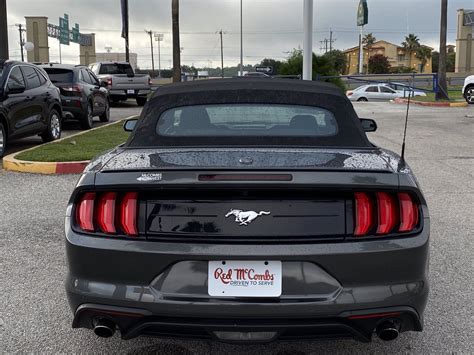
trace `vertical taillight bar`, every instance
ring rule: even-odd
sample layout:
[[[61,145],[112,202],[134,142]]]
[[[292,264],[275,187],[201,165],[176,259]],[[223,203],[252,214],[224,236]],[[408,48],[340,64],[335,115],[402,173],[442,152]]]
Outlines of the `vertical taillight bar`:
[[[94,193],[85,193],[80,200],[76,208],[76,221],[79,227],[83,230],[89,232],[95,232],[94,223],[94,206],[96,194]]]
[[[138,195],[137,193],[127,193],[123,198],[120,204],[119,217],[120,228],[129,236],[138,236],[137,221]]]
[[[400,223],[399,232],[409,232],[413,230],[417,226],[419,217],[417,205],[413,201],[411,197],[408,193],[398,193],[400,209]]]
[[[115,215],[116,193],[109,192],[105,193],[99,198],[97,206],[97,213],[96,218],[99,229],[103,232],[109,234],[116,234],[115,221]]]
[[[388,193],[383,192],[379,192],[375,194],[377,198],[378,216],[378,221],[377,234],[381,235],[390,233],[394,228],[397,221],[397,206],[394,198]]]
[[[373,214],[372,209],[372,205],[369,196],[365,193],[359,192],[355,194],[355,227],[354,236],[358,237],[363,236],[367,234],[371,228],[373,224],[373,220],[372,216]]]

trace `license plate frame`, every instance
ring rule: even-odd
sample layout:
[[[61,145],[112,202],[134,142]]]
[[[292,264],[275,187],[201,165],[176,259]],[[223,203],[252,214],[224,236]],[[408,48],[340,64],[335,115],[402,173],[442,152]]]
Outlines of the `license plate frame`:
[[[282,294],[282,261],[250,260],[241,261],[235,260],[223,260],[219,261],[208,261],[208,294],[212,297],[235,297],[262,298],[279,298]]]
[[[135,94],[135,90],[128,90],[126,91],[128,95],[134,95]]]

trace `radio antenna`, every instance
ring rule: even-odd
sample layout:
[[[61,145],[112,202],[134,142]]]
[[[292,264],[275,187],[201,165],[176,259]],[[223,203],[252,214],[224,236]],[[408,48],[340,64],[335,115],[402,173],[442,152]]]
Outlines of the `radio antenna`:
[[[406,142],[407,130],[409,114],[412,92],[412,81],[410,81],[410,86],[408,91],[409,95],[408,97],[406,114],[404,130],[402,147],[401,156],[401,162],[405,164],[405,154]],[[414,90],[413,93],[414,95]]]

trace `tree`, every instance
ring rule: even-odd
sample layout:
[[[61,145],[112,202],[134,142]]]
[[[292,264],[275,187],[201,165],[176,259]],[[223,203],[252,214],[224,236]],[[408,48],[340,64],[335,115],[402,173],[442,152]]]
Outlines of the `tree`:
[[[362,43],[367,47],[371,47],[377,40],[373,33],[367,33],[363,38]]]
[[[420,60],[421,62],[421,72],[424,72],[424,69],[429,59],[432,58],[432,50],[430,47],[424,46],[420,46],[416,52],[416,58]]]
[[[391,66],[387,57],[381,54],[377,54],[369,58],[369,73],[372,74],[385,74],[390,72]]]
[[[409,35],[405,37],[405,41],[403,43],[402,41],[402,46],[405,50],[406,54],[408,54],[408,67],[412,68],[411,67],[412,58],[412,54],[417,51],[420,47],[420,45],[419,38],[414,34],[409,34]]]
[[[342,51],[338,50],[333,50],[329,52],[324,54],[323,57],[327,57],[331,62],[334,69],[338,74],[342,74],[345,70],[347,65],[347,58],[345,54]]]
[[[180,40],[179,17],[179,0],[172,0],[172,21],[173,43],[173,82],[181,82],[181,61],[180,54],[181,50],[180,45]]]
[[[447,90],[446,67],[446,63],[447,51],[446,47],[447,35],[447,18],[448,0],[441,0],[441,13],[440,36],[439,58],[438,79],[438,91],[436,94],[436,100],[448,100],[449,98]]]
[[[457,52],[449,52],[447,55],[446,67],[446,71],[449,72],[455,72],[456,53]]]

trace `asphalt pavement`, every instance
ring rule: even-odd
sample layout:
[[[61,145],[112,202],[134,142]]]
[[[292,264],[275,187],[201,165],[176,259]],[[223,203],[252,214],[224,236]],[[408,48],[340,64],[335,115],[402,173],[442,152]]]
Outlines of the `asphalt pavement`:
[[[407,140],[407,159],[419,178],[430,208],[431,218],[431,293],[425,316],[425,331],[421,333],[404,333],[395,341],[386,343],[376,339],[369,344],[346,340],[268,344],[264,345],[234,345],[194,341],[178,341],[141,338],[125,342],[117,336],[107,340],[97,338],[91,331],[71,329],[72,314],[68,307],[63,284],[66,272],[63,229],[65,206],[78,176],[43,176],[0,171],[0,353],[20,352],[69,353],[73,352],[96,353],[167,354],[306,354],[329,353],[408,353],[424,354],[443,353],[474,353],[474,300],[473,240],[474,227],[474,108],[442,108],[412,107]],[[388,103],[355,103],[356,109],[361,117],[378,119],[379,131],[369,135],[375,143],[399,152],[402,139],[405,107]],[[131,115],[120,107],[112,114],[125,117]]]

